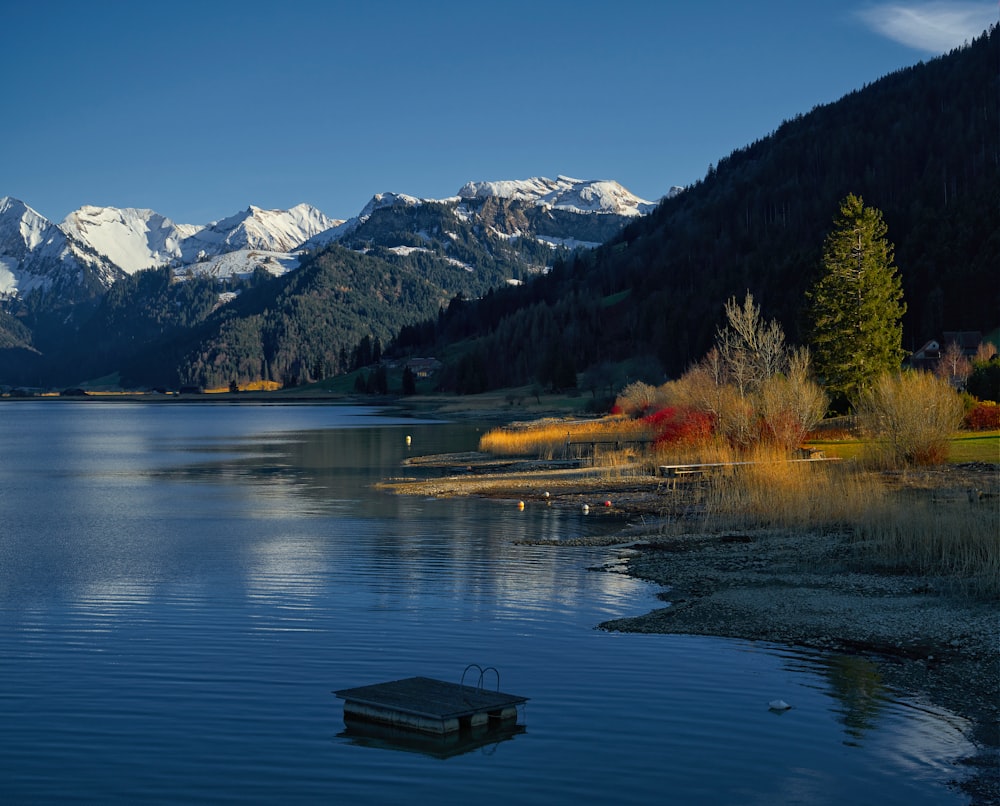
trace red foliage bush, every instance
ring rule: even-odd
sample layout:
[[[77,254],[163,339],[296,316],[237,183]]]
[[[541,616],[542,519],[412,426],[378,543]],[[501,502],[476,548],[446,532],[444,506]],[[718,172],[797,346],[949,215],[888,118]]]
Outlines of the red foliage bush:
[[[984,401],[976,404],[965,416],[965,424],[968,429],[973,430],[996,430],[1000,429],[1000,406],[991,401]]]
[[[714,418],[711,414],[682,407],[667,407],[643,418],[643,422],[652,427],[656,433],[654,446],[673,444],[691,444],[705,440],[712,435],[714,427]]]

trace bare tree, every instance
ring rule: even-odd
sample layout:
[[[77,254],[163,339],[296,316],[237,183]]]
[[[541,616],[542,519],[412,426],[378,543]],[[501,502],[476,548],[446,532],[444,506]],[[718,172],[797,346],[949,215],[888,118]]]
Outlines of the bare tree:
[[[965,384],[973,370],[972,364],[965,355],[960,345],[955,341],[951,341],[941,353],[933,371],[937,377],[950,383],[957,389],[964,388]]]
[[[786,371],[788,364],[788,352],[783,331],[776,319],[766,323],[761,319],[759,307],[748,291],[741,306],[733,296],[725,305],[727,327],[717,329],[716,348],[728,381],[736,387],[741,397],[745,397],[759,390],[766,379]]]

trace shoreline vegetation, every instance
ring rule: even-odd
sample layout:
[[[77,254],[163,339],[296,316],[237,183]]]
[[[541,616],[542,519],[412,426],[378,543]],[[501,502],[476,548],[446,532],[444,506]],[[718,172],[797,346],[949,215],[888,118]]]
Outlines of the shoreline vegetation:
[[[978,749],[959,785],[976,804],[1000,803],[1000,534],[1000,434],[975,435],[958,441],[960,462],[885,468],[866,454],[865,442],[839,433],[815,433],[803,444],[811,460],[788,462],[788,455],[766,449],[732,454],[716,443],[658,451],[638,420],[545,417],[540,420],[504,425],[485,434],[477,451],[439,456],[413,456],[404,463],[400,477],[384,480],[378,487],[392,493],[444,497],[471,495],[509,501],[513,509],[536,507],[588,508],[591,517],[617,517],[623,528],[608,538],[558,541],[546,544],[571,550],[574,545],[607,545],[617,558],[596,571],[627,574],[659,586],[662,608],[596,626],[610,631],[695,634],[797,645],[860,659],[870,665],[881,685],[912,692],[968,720],[968,735]],[[678,464],[713,465],[700,472],[668,477],[661,467]]]

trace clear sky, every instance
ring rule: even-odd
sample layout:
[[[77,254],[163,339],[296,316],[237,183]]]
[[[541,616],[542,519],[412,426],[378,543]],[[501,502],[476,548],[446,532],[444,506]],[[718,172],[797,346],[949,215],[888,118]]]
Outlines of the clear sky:
[[[308,201],[336,219],[354,216],[376,192],[395,191],[432,199],[454,195],[464,182],[563,175],[584,179],[614,179],[648,201],[703,177],[710,164],[775,130],[784,121],[893,72],[946,52],[981,34],[999,16],[996,0],[870,2],[866,0],[505,0],[496,3],[471,0],[263,0],[100,0],[0,0],[0,196],[15,196],[57,223],[82,204],[151,208],[181,223],[208,223],[253,205],[277,209]]]

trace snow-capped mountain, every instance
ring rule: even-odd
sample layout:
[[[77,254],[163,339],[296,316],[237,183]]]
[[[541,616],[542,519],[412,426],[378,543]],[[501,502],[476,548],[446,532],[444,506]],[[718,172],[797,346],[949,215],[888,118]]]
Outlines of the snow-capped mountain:
[[[197,230],[183,241],[183,262],[188,263],[207,256],[218,255],[242,249],[256,249],[274,252],[291,252],[315,235],[340,225],[343,221],[331,219],[317,209],[307,204],[300,204],[288,210],[265,210],[252,205],[246,210]]]
[[[109,287],[124,274],[119,267],[84,243],[72,237],[22,201],[4,196],[0,201],[0,297],[21,298],[32,292],[57,290],[70,301],[93,294]]]
[[[390,248],[399,244],[379,242],[386,229],[369,225],[373,217],[436,204],[459,220],[482,224],[482,230],[503,238],[528,237],[551,246],[595,246],[629,219],[649,212],[657,205],[637,197],[612,180],[579,180],[559,175],[555,180],[542,177],[520,180],[468,182],[455,196],[444,199],[423,199],[400,193],[377,193],[358,215],[346,221],[333,219],[306,203],[287,210],[266,210],[252,205],[233,216],[203,225],[179,224],[150,209],[84,206],[69,214],[58,227],[18,199],[0,198],[0,297],[22,298],[33,290],[57,287],[74,298],[81,297],[73,288],[87,289],[82,296],[92,296],[111,286],[116,279],[152,267],[171,265],[180,277],[189,271],[217,277],[252,274],[258,267],[277,275],[297,268],[299,251],[353,238]],[[405,222],[392,224],[391,235],[397,238]],[[457,237],[439,225],[446,239]],[[426,229],[411,234],[427,239]],[[424,227],[429,219],[421,213]]]
[[[266,210],[252,205],[236,215],[205,225],[176,224],[168,218],[148,209],[85,206],[67,216],[61,226],[63,230],[109,258],[129,274],[142,269],[168,264],[184,266],[214,257],[245,250],[264,250],[269,252],[286,253],[293,251],[308,239],[341,223],[329,217],[310,205],[300,204],[288,210]]]
[[[540,206],[580,213],[599,213],[626,216],[637,216],[647,214],[655,208],[656,204],[639,198],[613,180],[579,180],[559,175],[555,180],[542,177],[520,180],[469,182],[459,190],[458,196],[463,199],[496,197],[526,201]]]
[[[495,221],[484,222],[486,226],[506,237],[526,234],[549,245],[596,246],[601,240],[601,236],[635,216],[645,215],[655,209],[657,203],[640,199],[614,180],[579,180],[560,175],[555,180],[539,177],[523,180],[512,180],[469,182],[462,187],[455,196],[442,199],[423,199],[400,193],[381,193],[374,196],[357,216],[313,237],[304,247],[313,248],[345,239],[355,233],[379,211],[433,204],[449,207],[461,218],[473,218],[481,213],[483,204],[489,200],[508,202],[527,208],[534,208],[539,215],[532,215],[533,225],[525,228],[530,232],[520,231],[518,227],[497,228]],[[571,232],[576,228],[596,233],[597,240]],[[604,226],[594,226],[594,218],[607,219]],[[684,189],[676,186],[668,195],[673,196]],[[551,216],[552,210],[567,215]]]
[[[375,211],[398,207],[414,207],[436,201],[429,199],[422,199],[405,194],[390,192],[375,194],[358,215],[345,221],[339,221],[331,228],[316,234],[302,245],[308,249],[320,247],[340,240],[355,232],[360,226],[369,220]]]
[[[59,226],[62,230],[106,256],[128,274],[181,259],[184,241],[200,230],[199,226],[177,225],[168,218],[148,209],[101,207],[86,205],[69,214]]]

